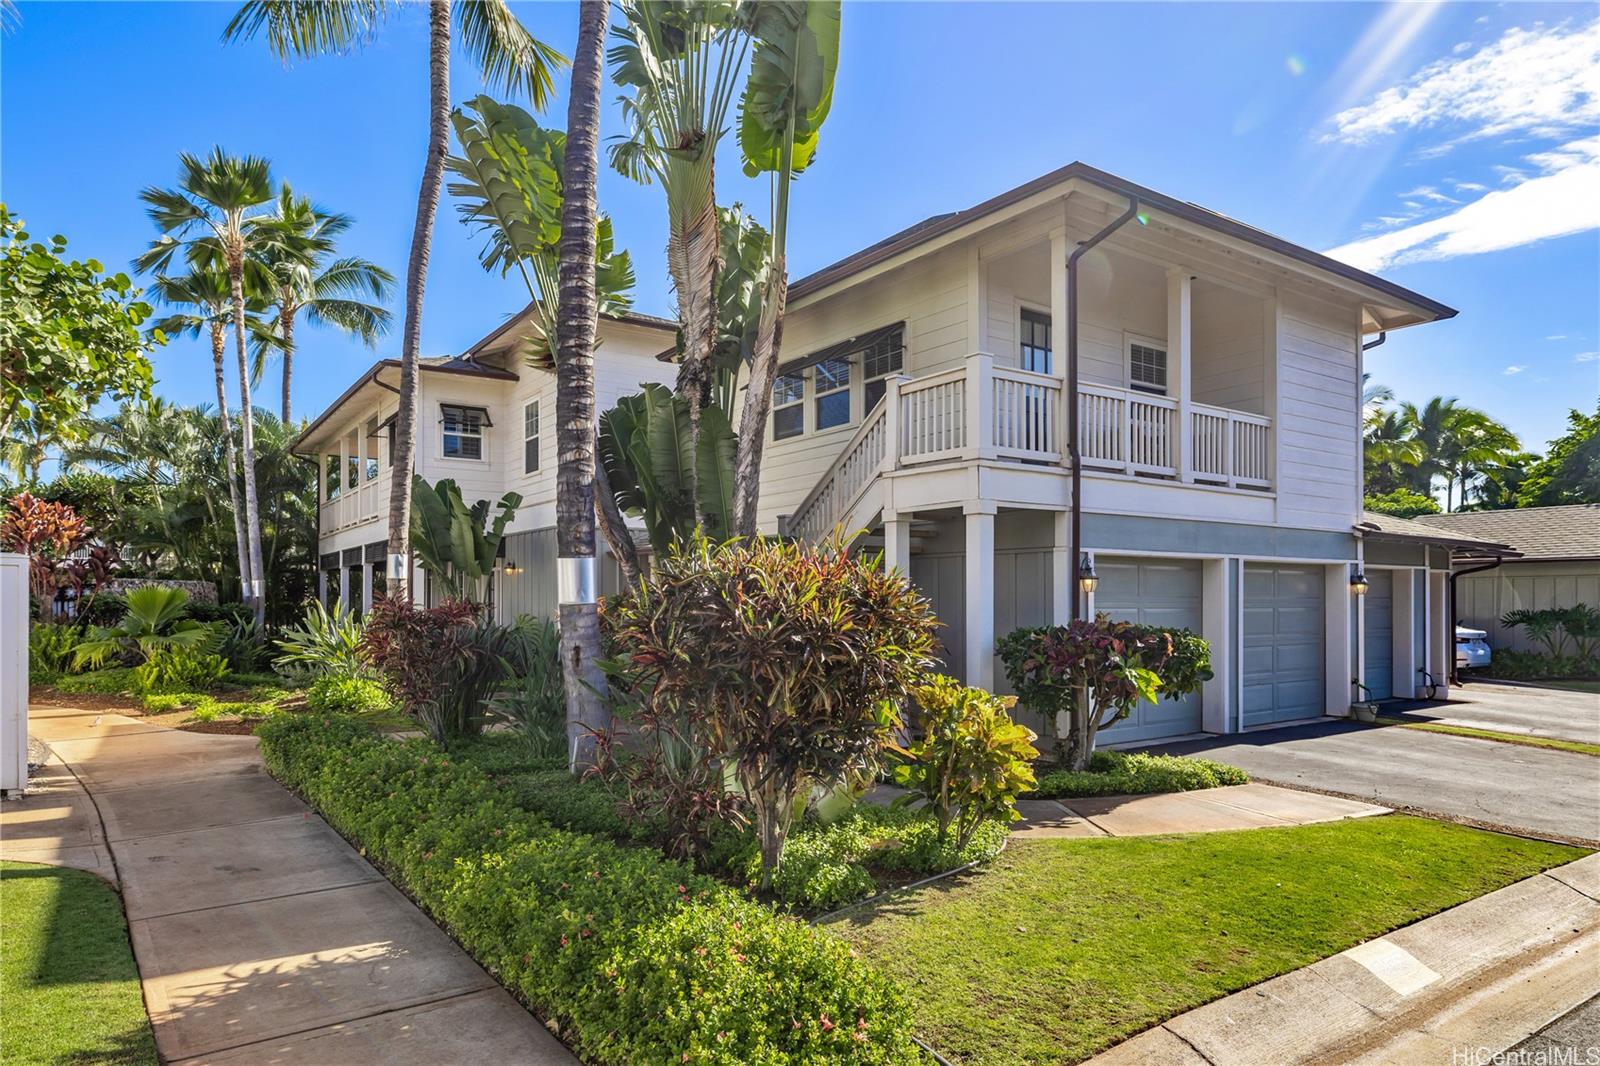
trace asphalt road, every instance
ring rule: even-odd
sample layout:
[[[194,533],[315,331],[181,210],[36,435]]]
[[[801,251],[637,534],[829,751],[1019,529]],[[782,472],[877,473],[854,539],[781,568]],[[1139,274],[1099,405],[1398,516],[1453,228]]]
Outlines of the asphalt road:
[[[1441,702],[1397,701],[1384,703],[1384,713],[1419,720],[1428,720],[1502,731],[1600,744],[1600,694],[1580,692],[1508,682],[1475,681],[1450,690],[1450,700]]]
[[[1549,1025],[1543,1030],[1505,1053],[1505,1062],[1575,1063],[1581,1066],[1600,1061],[1600,996],[1596,996]]]
[[[1303,726],[1226,736],[1162,746],[1157,750],[1201,755],[1243,768],[1259,781],[1344,795],[1398,809],[1527,834],[1600,846],[1600,757],[1392,727],[1376,727],[1332,719]]]

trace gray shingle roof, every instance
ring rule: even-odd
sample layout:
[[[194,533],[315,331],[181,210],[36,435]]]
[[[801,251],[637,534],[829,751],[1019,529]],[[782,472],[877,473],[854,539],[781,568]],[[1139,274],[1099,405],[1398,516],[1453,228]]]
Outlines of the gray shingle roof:
[[[1488,539],[1507,544],[1523,554],[1525,561],[1581,559],[1600,559],[1600,504],[1569,505],[1420,516],[1414,521],[1451,534]]]
[[[1463,531],[1443,530],[1424,525],[1413,519],[1406,519],[1364,510],[1356,529],[1365,535],[1408,540],[1424,540],[1435,544],[1449,546],[1471,552],[1480,550],[1492,554],[1497,549],[1512,547],[1504,542]]]

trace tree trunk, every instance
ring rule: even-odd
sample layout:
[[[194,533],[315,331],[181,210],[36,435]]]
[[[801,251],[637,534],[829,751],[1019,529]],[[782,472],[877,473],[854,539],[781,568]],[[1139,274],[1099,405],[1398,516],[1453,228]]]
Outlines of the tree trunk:
[[[557,310],[557,531],[559,564],[564,577],[570,560],[587,560],[592,568],[596,554],[595,531],[596,421],[594,385],[594,342],[597,312],[595,289],[596,175],[603,51],[609,11],[605,0],[585,0],[580,4],[578,40],[573,62],[564,163],[565,196],[559,247],[559,296]],[[558,611],[566,698],[570,766],[575,770],[594,764],[595,731],[609,726],[609,712],[602,696],[606,679],[599,668],[600,646],[597,606],[591,589],[576,603],[573,588],[561,588]]]
[[[669,238],[668,265],[678,297],[683,334],[683,359],[677,379],[677,388],[687,399],[691,444],[690,455],[698,455],[702,404],[713,374],[712,359],[717,323],[715,282],[721,267],[721,239],[713,186],[708,184],[706,203],[694,221],[681,233]],[[697,522],[704,523],[704,511],[700,497],[696,464],[691,462],[684,471]]]
[[[294,354],[294,311],[286,304],[280,317],[280,330],[282,337],[282,381],[281,418],[286,428],[291,424],[291,392],[292,362]]]
[[[621,571],[623,583],[631,587],[637,583],[641,570],[639,556],[630,531],[615,499],[604,464],[600,458],[597,438],[595,446],[594,477],[595,489],[594,494],[597,519]]]
[[[226,328],[221,321],[213,320],[210,328],[220,429],[223,437],[225,468],[235,531],[237,556],[241,587],[241,600],[248,604],[251,578],[246,527],[238,489],[238,465],[226,395],[224,361],[226,346]]]
[[[756,534],[760,485],[759,480],[772,395],[782,338],[782,323],[787,293],[786,262],[779,256],[772,265],[776,282],[763,300],[761,319],[752,355],[751,376],[746,392],[736,450],[732,535],[748,538]]]
[[[406,304],[394,452],[391,458],[391,488],[388,521],[388,554],[403,555],[408,551],[412,480],[415,464],[421,316],[433,227],[441,192],[445,161],[448,149],[450,16],[450,0],[430,0],[430,54],[429,140],[414,225],[406,284]],[[403,568],[398,575],[390,575],[388,588],[391,595],[405,588],[408,576]]]
[[[256,624],[264,624],[264,600],[265,582],[262,555],[260,518],[256,479],[254,449],[253,410],[250,389],[250,377],[246,347],[245,306],[242,277],[244,256],[239,248],[230,250],[228,264],[232,297],[236,352],[240,379],[241,456],[246,510],[246,521],[251,577],[250,594],[245,601],[251,604]]]
[[[792,797],[785,796],[774,784],[769,784],[757,793],[751,793],[753,804],[761,860],[760,887],[765,889],[770,887],[781,866],[782,855],[787,833],[789,814],[794,805]]]

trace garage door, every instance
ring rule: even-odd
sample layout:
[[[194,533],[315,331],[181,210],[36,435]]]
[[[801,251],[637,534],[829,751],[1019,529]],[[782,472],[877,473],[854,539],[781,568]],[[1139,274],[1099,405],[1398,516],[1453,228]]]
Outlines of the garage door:
[[[1393,696],[1393,571],[1376,570],[1367,572],[1369,588],[1364,598],[1364,664],[1363,679],[1369,699],[1387,699]]]
[[[1201,564],[1197,561],[1120,558],[1097,556],[1094,563],[1100,580],[1095,596],[1095,609],[1118,619],[1175,628],[1201,629]],[[1179,700],[1160,699],[1156,704],[1141,703],[1128,718],[1098,733],[1099,744],[1153,740],[1201,731],[1201,705],[1198,693]]]
[[[1244,578],[1243,717],[1245,728],[1322,715],[1324,711],[1323,572],[1320,567],[1277,567],[1246,565]]]

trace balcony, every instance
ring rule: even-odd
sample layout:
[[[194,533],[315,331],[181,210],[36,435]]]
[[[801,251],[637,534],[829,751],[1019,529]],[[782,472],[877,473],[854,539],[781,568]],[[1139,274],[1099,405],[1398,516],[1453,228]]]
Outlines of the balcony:
[[[784,525],[784,533],[806,539],[820,539],[851,517],[880,475],[955,463],[984,462],[1019,465],[1036,470],[1066,469],[1067,453],[1064,381],[1054,376],[995,365],[992,355],[980,353],[967,357],[965,365],[923,377],[891,379],[883,400],[867,417],[822,478]],[[1264,416],[1100,384],[1082,383],[1079,392],[1080,443],[1084,472],[1255,491],[1270,489],[1271,420]]]
[[[366,523],[377,521],[388,508],[389,484],[387,476],[365,482],[355,489],[345,488],[336,498],[322,502],[319,511],[319,534],[324,536]]]

